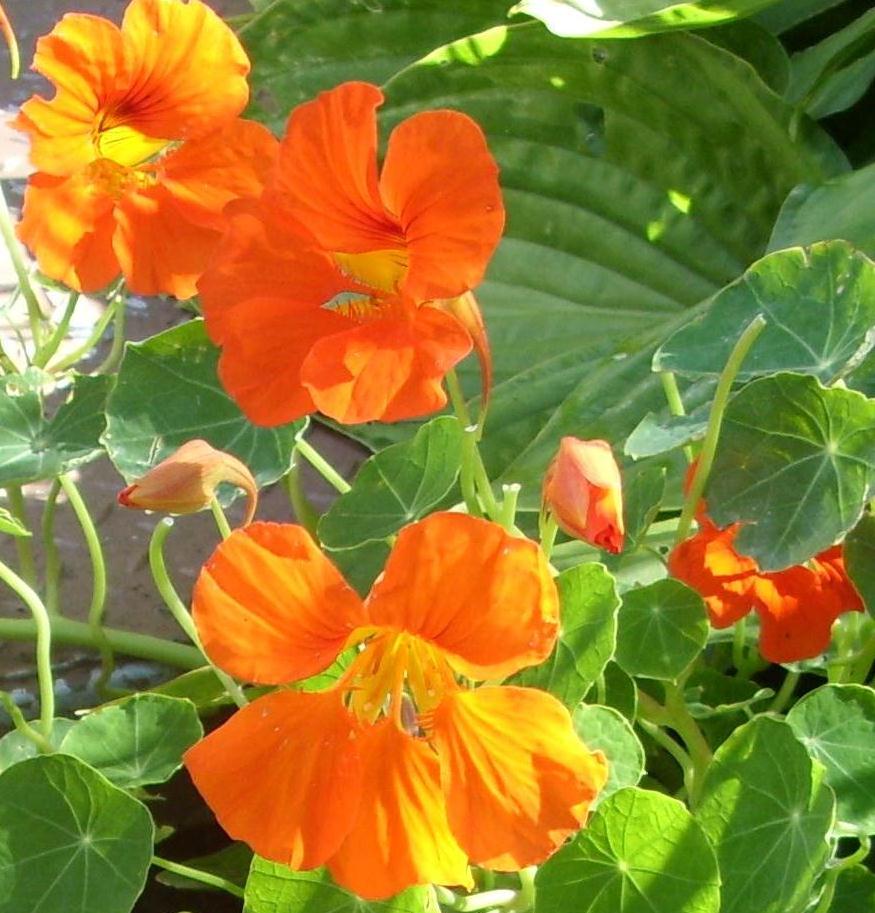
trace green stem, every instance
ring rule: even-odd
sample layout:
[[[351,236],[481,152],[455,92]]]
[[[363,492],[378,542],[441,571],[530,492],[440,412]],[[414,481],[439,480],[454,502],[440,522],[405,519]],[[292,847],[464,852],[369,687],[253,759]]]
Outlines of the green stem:
[[[127,310],[126,289],[123,282],[113,296],[114,303],[113,328],[113,337],[110,350],[101,364],[95,369],[94,373],[99,375],[111,373],[115,368],[120,360],[124,349],[125,337],[125,329]]]
[[[48,339],[35,354],[33,364],[39,367],[45,367],[57,351],[62,342],[66,337],[75,308],[80,296],[78,292],[71,291],[61,319]]]
[[[14,230],[12,219],[1,183],[0,184],[0,233],[8,250],[21,292],[26,301],[34,351],[38,350],[41,344],[42,328],[42,311],[30,280],[23,254]]]
[[[782,713],[792,697],[801,677],[799,672],[788,671],[780,688],[769,707],[769,712],[777,714]]]
[[[530,866],[519,871],[520,885],[520,890],[516,899],[508,908],[516,913],[525,913],[530,910],[534,909],[536,892],[535,879],[537,872],[537,866]]]
[[[473,517],[483,517],[483,512],[477,494],[474,473],[474,466],[476,459],[476,451],[477,445],[475,436],[470,429],[466,429],[463,433],[461,466],[460,467],[460,487],[467,512]]]
[[[25,720],[21,711],[10,695],[4,691],[0,691],[0,701],[9,715],[15,729],[23,736],[33,743],[41,753],[46,754],[54,752],[54,746],[42,734]]]
[[[500,522],[501,512],[480,454],[477,444],[476,429],[467,432],[474,440],[474,478],[479,496],[487,514],[493,521]]]
[[[521,485],[517,483],[502,485],[503,497],[500,510],[500,517],[499,521],[506,530],[511,531],[515,530],[515,523],[518,500],[521,489]]]
[[[685,786],[689,795],[694,778],[694,765],[689,755],[678,742],[669,735],[658,725],[643,715],[639,715],[637,722],[646,733],[675,760],[681,769]]]
[[[489,910],[498,907],[507,907],[518,898],[518,892],[511,889],[493,889],[457,898],[451,909],[463,913],[474,913],[478,911]]]
[[[671,414],[678,417],[686,415],[686,411],[682,399],[676,378],[673,372],[667,371],[661,371],[659,374],[666,400]],[[688,444],[683,447],[684,453],[688,462],[692,462],[693,458],[693,448]]]
[[[61,569],[61,560],[54,533],[54,525],[57,508],[57,501],[61,486],[56,478],[52,483],[46,500],[42,518],[42,532],[43,550],[45,557],[45,605],[50,615],[54,616],[59,613],[59,585]]]
[[[854,683],[864,683],[868,677],[872,666],[875,661],[875,637],[872,637],[856,655],[853,660],[848,676],[848,681]]]
[[[211,498],[210,505],[217,527],[222,539],[227,539],[231,533],[231,529],[220,502],[215,494]]]
[[[539,518],[539,535],[541,548],[549,562],[552,555],[556,538],[558,531],[558,525],[553,515],[549,511],[542,509]]]
[[[458,377],[454,369],[450,369],[445,378],[451,404],[456,415],[464,430],[471,427],[473,423]]]
[[[178,595],[167,572],[163,551],[165,541],[174,524],[173,518],[165,517],[157,523],[150,541],[149,550],[149,559],[151,571],[157,587],[167,607],[177,622],[209,664],[229,695],[238,707],[246,706],[248,702],[242,690],[232,677],[214,665],[205,654],[194,622],[186,607]]]
[[[30,586],[36,586],[37,574],[31,536],[16,536],[15,541],[20,573]],[[6,489],[11,512],[21,525],[27,530],[29,529],[25,500],[21,486],[17,485],[8,485]]]
[[[831,909],[838,877],[845,870],[864,861],[870,852],[871,844],[870,837],[858,837],[860,845],[854,853],[835,861],[833,865],[826,870],[824,889],[817,907],[814,913],[827,913]]]
[[[55,364],[48,367],[54,373],[61,373],[74,366],[94,348],[101,339],[114,315],[115,308],[119,305],[114,299],[106,308],[100,318],[96,321],[91,333],[84,343],[71,353],[60,360]]]
[[[301,436],[296,438],[295,446],[297,450],[324,479],[340,493],[344,494],[351,490],[351,486],[312,445]]]
[[[156,856],[152,856],[152,864],[175,874],[183,876],[197,882],[205,884],[225,891],[240,899],[244,898],[244,891],[236,884],[222,877]]]
[[[42,733],[46,740],[50,740],[54,716],[54,695],[51,662],[52,623],[44,604],[33,588],[6,565],[0,561],[0,579],[8,585],[22,600],[30,611],[36,637],[36,659],[40,698],[40,725]],[[22,618],[13,621],[24,621]],[[1,622],[8,622],[4,618]]]
[[[719,378],[699,458],[682,511],[677,530],[676,542],[680,542],[687,538],[697,506],[705,488],[711,469],[716,451],[724,414],[731,392],[732,385],[749,350],[766,325],[766,319],[760,314],[749,323],[736,343]]]
[[[293,448],[292,459],[290,469],[283,478],[283,483],[289,498],[297,522],[301,525],[318,541],[317,528],[319,516],[305,495],[301,481],[300,466],[298,457],[297,448]]]

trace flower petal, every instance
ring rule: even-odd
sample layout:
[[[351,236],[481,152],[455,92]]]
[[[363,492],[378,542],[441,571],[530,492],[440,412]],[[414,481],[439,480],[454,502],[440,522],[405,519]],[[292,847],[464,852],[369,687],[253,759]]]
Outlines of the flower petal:
[[[440,781],[440,770],[436,755],[425,743],[404,733],[388,718],[364,732],[359,742],[363,771],[363,787],[356,821],[340,849],[328,862],[328,867],[336,883],[367,899],[384,899],[412,885],[431,883],[473,886],[467,864],[467,858],[450,831]]]
[[[559,605],[557,590],[542,552],[533,542],[510,535],[498,524],[457,513],[436,513],[401,530],[382,577],[376,582],[366,605],[372,624],[397,627],[423,637],[447,652],[449,661],[460,674],[477,679],[502,678],[524,667],[542,662],[551,653],[558,631]]]
[[[310,693],[278,691],[260,698],[236,713],[231,719],[185,753],[184,760],[193,782],[229,836],[246,842],[257,854],[300,870],[322,865],[340,846],[355,819],[362,782],[362,769],[356,742],[357,726],[336,692]]]
[[[215,551],[204,566],[193,591],[193,615],[206,653],[219,666],[240,679],[273,685],[303,679],[326,669],[338,655],[351,631],[366,622],[360,599],[301,526],[259,522],[233,532]]]
[[[590,753],[574,732],[568,711],[552,695],[533,689],[510,687],[486,687],[475,690],[457,691],[443,700],[434,713],[434,738],[440,760],[442,780],[452,831],[473,862],[500,870],[517,870],[543,861],[585,822],[590,804],[606,781],[607,768],[601,753]]]
[[[400,315],[393,309],[387,317],[362,324],[342,333],[326,337],[316,342],[301,369],[301,379],[319,410],[338,421],[349,424],[378,420],[389,422],[425,415],[441,409],[447,401],[442,385],[444,375],[471,350],[471,339],[463,327],[450,315],[430,307],[412,308],[407,303]]]
[[[399,219],[408,246],[409,270],[401,289],[416,300],[453,297],[473,288],[481,281],[487,264],[499,241],[504,227],[504,211],[498,179],[498,167],[488,149],[482,130],[469,116],[454,111],[430,111],[414,115],[401,123],[391,134],[380,182],[380,190],[385,207]]]

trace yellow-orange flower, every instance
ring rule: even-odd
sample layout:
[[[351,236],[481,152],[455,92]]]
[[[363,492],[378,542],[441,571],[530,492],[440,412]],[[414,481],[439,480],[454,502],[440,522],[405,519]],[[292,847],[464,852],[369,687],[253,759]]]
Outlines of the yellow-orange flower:
[[[164,293],[189,298],[224,227],[222,209],[233,198],[259,195],[276,156],[276,142],[264,127],[237,118],[247,101],[249,61],[234,34],[202,0],[131,0],[120,28],[99,16],[68,14],[37,44],[34,65],[57,89],[52,99],[35,96],[23,105],[16,125],[30,136],[32,161],[38,171],[29,180],[19,232],[46,274],[84,292],[99,289],[122,273],[132,291],[144,294]]]
[[[466,681],[499,679],[548,657],[558,633],[558,596],[545,559],[534,543],[510,536],[496,523],[444,512],[402,529],[384,572],[363,603],[300,526],[257,523],[231,534],[208,561],[195,587],[193,613],[206,652],[218,666],[242,679],[271,685],[301,680],[327,668],[344,649],[355,649],[351,662],[334,686],[315,694],[281,689],[253,702],[187,752],[185,761],[196,785],[229,835],[247,842],[258,854],[300,870],[326,864],[337,882],[365,898],[382,898],[417,883],[471,884],[468,862],[513,871],[542,861],[585,821],[589,806],[607,778],[604,760],[579,742],[566,709],[546,692],[520,687],[471,687]]]

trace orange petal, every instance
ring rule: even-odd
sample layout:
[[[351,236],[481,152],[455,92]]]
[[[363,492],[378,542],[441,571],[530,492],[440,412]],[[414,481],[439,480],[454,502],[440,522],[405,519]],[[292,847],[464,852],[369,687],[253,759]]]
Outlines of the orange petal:
[[[185,753],[184,760],[193,782],[230,837],[246,842],[258,855],[300,870],[322,865],[341,845],[355,818],[362,782],[362,770],[356,742],[357,726],[336,692],[306,693],[278,691],[261,698],[236,713],[231,719]]]
[[[607,768],[602,754],[589,752],[574,732],[569,713],[560,702],[546,692],[517,687],[486,687],[475,690],[457,691],[443,700],[434,713],[434,738],[440,760],[441,774],[452,831],[473,862],[500,870],[517,870],[543,861],[584,823],[591,803],[606,781]]]
[[[242,680],[271,684],[301,680],[326,669],[338,655],[351,631],[366,622],[360,599],[301,526],[259,522],[233,532],[214,552],[203,568],[193,591],[193,616],[206,652],[215,664]]]
[[[388,718],[363,733],[359,741],[363,770],[363,787],[356,821],[340,849],[328,862],[328,868],[337,883],[365,899],[379,899],[391,896],[413,885],[430,883],[473,886],[465,855],[450,832],[440,781],[438,758],[425,743],[404,733]]]
[[[476,679],[502,678],[524,667],[542,662],[551,653],[558,631],[559,603],[557,591],[542,551],[530,540],[511,536],[498,524],[457,513],[436,513],[401,530],[382,577],[375,584],[367,603],[368,616],[375,625],[396,627],[421,636],[447,652],[449,661],[460,674]]]
[[[231,28],[207,5],[199,0],[132,0],[125,12],[122,27],[126,56],[131,77],[125,91],[109,109],[109,120],[116,118],[148,136],[180,140],[202,135],[217,128],[240,113],[247,103],[249,94],[246,78],[250,68],[248,58]]]
[[[416,300],[456,297],[479,284],[503,231],[504,211],[498,179],[498,167],[488,149],[481,128],[469,116],[453,111],[429,111],[412,116],[395,128],[390,137],[380,183],[381,194],[386,207],[399,221],[408,244],[409,270],[401,289]]]
[[[350,81],[320,95],[314,100],[299,106],[291,113],[280,149],[276,188],[281,197],[281,204],[306,226],[322,249],[333,252],[357,253],[403,246],[397,227],[382,204],[377,183],[376,149],[377,145],[376,109],[383,101],[383,93],[374,85]]]
[[[108,285],[121,271],[112,246],[113,233],[116,227],[112,198],[82,172],[67,179],[38,173],[30,177],[25,194],[22,217],[17,229],[18,236],[32,252],[42,272],[78,291],[96,291]]]
[[[319,410],[338,421],[349,424],[378,420],[389,422],[425,415],[443,408],[447,401],[442,385],[444,375],[471,350],[471,339],[455,318],[431,307],[416,308],[412,313],[406,305],[407,312],[366,323],[317,342],[302,366],[301,377]]]

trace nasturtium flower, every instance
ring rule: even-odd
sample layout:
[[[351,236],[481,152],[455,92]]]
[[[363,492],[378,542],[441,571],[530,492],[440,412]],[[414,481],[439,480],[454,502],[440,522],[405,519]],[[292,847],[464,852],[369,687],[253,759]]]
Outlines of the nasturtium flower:
[[[618,553],[622,550],[625,532],[624,526],[621,476],[609,444],[602,440],[583,440],[569,436],[561,438],[559,449],[545,475],[542,493],[543,506],[551,512],[560,528],[569,535],[611,552]]]
[[[760,619],[760,652],[768,661],[782,663],[806,659],[822,653],[829,645],[832,624],[843,612],[863,610],[862,600],[845,572],[842,545],[836,545],[818,554],[805,563],[774,572],[762,572],[755,559],[738,553],[733,544],[741,524],[720,529],[711,521],[702,505],[697,513],[699,528],[696,534],[679,544],[669,556],[669,569],[672,575],[692,587],[704,598],[714,628],[727,628],[754,610]]]
[[[212,662],[238,678],[267,685],[288,684],[323,672],[342,654],[348,663],[331,686],[310,693],[282,688],[257,699],[187,752],[184,761],[197,787],[227,832],[267,858],[301,870],[326,865],[337,883],[366,898],[385,898],[413,884],[432,883],[472,886],[468,862],[510,872],[542,861],[585,822],[590,804],[606,780],[605,761],[579,741],[566,708],[548,693],[530,688],[490,685],[473,688],[473,682],[498,680],[547,658],[558,636],[558,594],[545,559],[535,543],[508,535],[499,525],[460,514],[438,513],[402,529],[384,571],[363,601],[299,526],[258,523],[234,532],[209,559],[194,589],[193,614],[204,647]]]
[[[472,336],[482,359],[489,352],[476,302],[472,297],[456,308],[451,303],[478,285],[503,230],[504,214],[496,166],[479,126],[469,117],[456,111],[427,111],[406,119],[390,134],[384,164],[378,175],[376,110],[384,98],[377,86],[348,82],[298,107],[291,115],[281,144],[275,178],[257,205],[240,206],[217,256],[199,284],[207,330],[222,350],[219,373],[227,390],[253,422],[273,426],[318,410],[342,422],[391,421],[435,412],[447,402],[441,383],[447,371],[472,349]]]
[[[34,96],[23,105],[15,126],[29,134],[31,159],[37,171],[29,180],[18,234],[33,252],[43,273],[81,291],[98,290],[123,273],[130,290],[143,294],[168,293],[183,299],[195,294],[195,284],[224,229],[223,207],[234,198],[259,195],[275,160],[277,142],[263,126],[237,118],[248,100],[248,59],[232,31],[202,0],[131,0],[120,28],[106,19],[86,14],[68,14],[38,42],[33,66],[56,87],[52,99]]]

